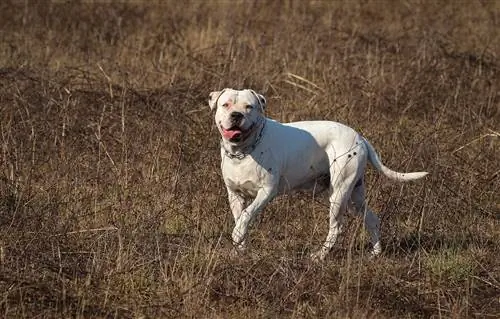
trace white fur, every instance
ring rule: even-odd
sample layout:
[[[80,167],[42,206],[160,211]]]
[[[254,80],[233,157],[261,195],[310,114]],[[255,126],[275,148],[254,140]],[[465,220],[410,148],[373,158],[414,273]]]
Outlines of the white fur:
[[[339,123],[328,121],[310,121],[287,123],[280,123],[264,117],[265,98],[251,90],[241,90],[226,89],[210,94],[209,106],[216,110],[215,121],[220,132],[235,125],[231,120],[231,113],[240,113],[244,115],[239,125],[246,139],[239,141],[232,141],[222,137],[221,148],[221,165],[223,178],[227,189],[229,201],[235,222],[232,238],[237,249],[241,250],[245,248],[245,237],[250,223],[269,201],[277,195],[296,189],[309,189],[314,191],[329,188],[330,218],[328,235],[320,250],[311,255],[314,259],[323,260],[334,244],[341,230],[343,214],[349,205],[358,215],[363,216],[373,247],[371,254],[376,255],[381,252],[379,225],[379,218],[366,206],[363,176],[367,162],[371,163],[375,168],[391,179],[402,181],[414,180],[426,176],[426,172],[403,173],[395,172],[382,164],[370,143],[352,128]]]

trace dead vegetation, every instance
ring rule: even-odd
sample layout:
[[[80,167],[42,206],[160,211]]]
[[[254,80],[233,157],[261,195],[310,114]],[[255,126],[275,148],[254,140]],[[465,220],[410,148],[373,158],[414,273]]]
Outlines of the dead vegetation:
[[[106,317],[129,318],[195,317],[237,318],[252,317],[346,317],[359,318],[470,317],[493,318],[500,314],[499,216],[500,44],[500,9],[498,1],[323,2],[319,1],[158,2],[132,3],[2,1],[0,5],[0,129],[1,135],[0,214],[0,310],[3,317]],[[229,258],[232,219],[219,173],[218,136],[206,103],[208,92],[225,87],[251,87],[267,96],[269,116],[279,120],[326,119],[341,121],[358,129],[372,141],[389,167],[402,170],[428,170],[432,174],[424,181],[397,185],[369,171],[369,201],[381,217],[385,254],[374,262],[366,260],[366,237],[360,220],[349,218],[340,242],[323,265],[311,263],[306,256],[320,244],[326,232],[327,209],[322,201],[305,194],[281,197],[268,206],[252,229],[250,253],[237,258]]]

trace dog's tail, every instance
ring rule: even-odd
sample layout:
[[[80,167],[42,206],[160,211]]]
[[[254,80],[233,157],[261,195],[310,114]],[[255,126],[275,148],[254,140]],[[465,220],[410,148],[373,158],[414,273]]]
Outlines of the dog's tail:
[[[364,142],[367,147],[368,153],[368,158],[370,162],[377,170],[381,172],[386,176],[391,179],[399,181],[408,181],[418,179],[426,176],[429,172],[417,172],[403,173],[391,170],[382,163],[373,146],[364,138]]]

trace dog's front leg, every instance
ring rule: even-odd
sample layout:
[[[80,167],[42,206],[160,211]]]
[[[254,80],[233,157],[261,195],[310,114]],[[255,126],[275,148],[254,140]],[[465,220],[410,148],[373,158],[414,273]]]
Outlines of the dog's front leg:
[[[247,233],[249,224],[262,209],[268,203],[274,198],[278,191],[277,185],[263,186],[257,193],[257,195],[253,201],[241,214],[236,223],[232,233],[232,238],[235,245],[238,250],[245,250],[244,240]]]
[[[236,224],[238,220],[242,213],[244,207],[245,201],[245,199],[241,196],[232,190],[231,188],[227,187],[227,191],[229,204]]]

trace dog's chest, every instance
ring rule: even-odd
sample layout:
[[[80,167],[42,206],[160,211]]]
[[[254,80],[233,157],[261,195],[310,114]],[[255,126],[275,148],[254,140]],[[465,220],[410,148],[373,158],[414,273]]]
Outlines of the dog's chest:
[[[244,180],[246,181],[238,180],[226,179],[226,185],[236,193],[244,197],[252,197],[252,198],[256,197],[259,188],[256,183],[250,180]]]
[[[239,163],[227,162],[222,165],[223,178],[225,183],[230,189],[244,197],[255,197],[259,189],[263,187],[265,176],[267,173],[265,170],[254,162],[250,161],[246,163]]]

